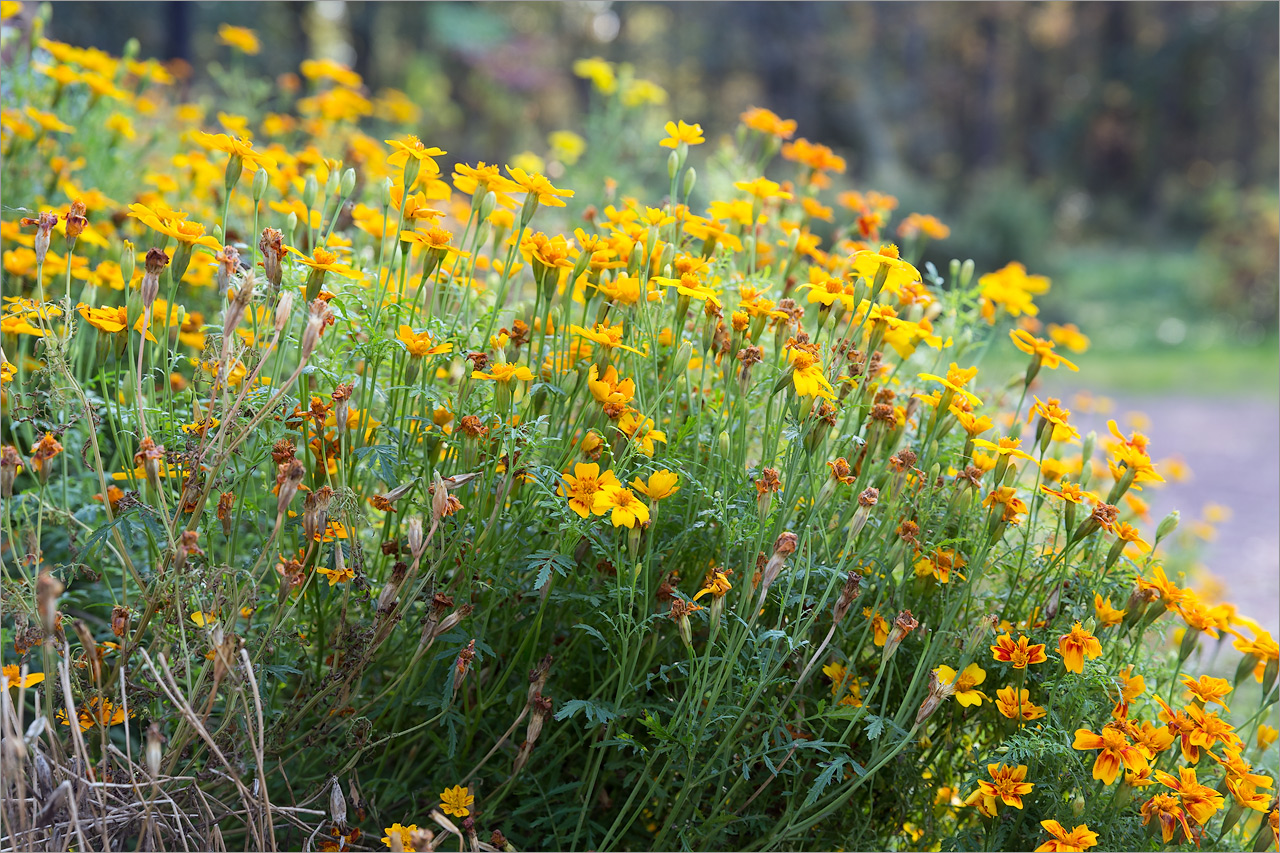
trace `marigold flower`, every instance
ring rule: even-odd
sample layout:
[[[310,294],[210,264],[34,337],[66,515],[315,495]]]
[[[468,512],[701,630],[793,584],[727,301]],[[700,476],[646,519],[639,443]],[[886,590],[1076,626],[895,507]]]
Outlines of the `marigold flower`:
[[[1021,635],[1015,643],[1009,634],[1003,634],[997,638],[996,645],[990,647],[994,657],[998,661],[1009,663],[1016,669],[1023,669],[1032,664],[1047,662],[1044,643],[1031,645],[1026,637]]]
[[[473,372],[473,377],[504,383],[510,383],[516,381],[534,381],[534,375],[527,366],[503,362],[495,362],[489,366],[488,372],[483,372],[478,370]]]
[[[989,698],[976,687],[985,681],[986,672],[975,662],[969,664],[959,675],[953,668],[944,665],[937,667],[934,671],[940,681],[953,686],[955,699],[961,706],[979,706],[984,698]]]
[[[977,805],[980,812],[989,817],[995,817],[1000,802],[1019,809],[1023,807],[1022,797],[1033,789],[1034,784],[1024,781],[1029,767],[1022,765],[1015,766],[991,763],[987,769],[993,781],[979,780],[978,787],[965,801],[965,805]]]
[[[659,441],[665,444],[668,440],[665,431],[655,429],[653,419],[641,416],[638,412],[628,409],[617,421],[616,427],[631,440],[638,443],[642,452],[651,459],[655,451],[654,441]]]
[[[642,502],[628,489],[619,485],[606,487],[597,492],[594,499],[593,512],[599,515],[610,514],[613,526],[633,528],[638,524],[647,524],[651,518],[648,506]]]
[[[1188,675],[1183,675],[1180,680],[1186,687],[1197,703],[1202,707],[1208,704],[1220,704],[1227,712],[1231,711],[1223,699],[1233,688],[1227,680],[1206,675],[1202,675],[1195,679]]]
[[[1224,804],[1224,798],[1215,790],[1198,782],[1195,767],[1179,767],[1178,778],[1158,769],[1153,772],[1158,781],[1176,793],[1182,807],[1197,823],[1204,825]]]
[[[1114,608],[1109,596],[1104,599],[1100,593],[1095,593],[1095,612],[1099,623],[1104,627],[1108,627],[1121,624],[1127,611]]]
[[[862,686],[860,680],[846,668],[844,664],[837,661],[823,666],[822,670],[823,674],[832,679],[831,692],[833,698],[840,697],[838,705],[853,707],[861,707],[863,703],[861,693]]]
[[[998,689],[996,695],[996,707],[1001,715],[1009,719],[1020,719],[1024,721],[1030,721],[1044,717],[1047,713],[1046,709],[1031,702],[1028,690],[1024,688],[1017,690],[1011,685]]]
[[[607,510],[603,508],[596,510],[595,496],[604,489],[622,486],[613,471],[609,470],[601,474],[597,463],[579,463],[575,465],[574,475],[562,474],[564,482],[559,493],[568,498],[570,508],[581,517],[585,518],[592,513],[603,515]]]
[[[939,548],[935,548],[932,554],[926,556],[915,563],[914,570],[917,577],[926,577],[931,576],[941,583],[948,583],[953,569],[960,580],[965,580],[964,575],[960,574],[958,570],[966,565],[966,560],[955,551]]]
[[[1073,748],[1081,751],[1100,750],[1093,767],[1093,778],[1101,780],[1108,786],[1113,783],[1122,765],[1130,770],[1138,771],[1147,765],[1147,759],[1143,750],[1131,744],[1120,726],[1114,723],[1104,726],[1100,734],[1083,728],[1076,730]]]
[[[1055,820],[1048,819],[1041,821],[1041,826],[1054,837],[1035,848],[1036,853],[1078,853],[1092,847],[1097,846],[1097,833],[1090,830],[1086,824],[1079,825],[1069,832]]]
[[[220,42],[248,55],[257,55],[260,50],[260,42],[255,32],[251,29],[222,23],[218,28],[218,37]]]
[[[1100,643],[1092,633],[1082,627],[1082,623],[1076,622],[1069,633],[1060,638],[1058,648],[1067,672],[1083,673],[1083,661],[1086,656],[1091,659],[1098,657],[1102,651]]]
[[[655,472],[650,475],[646,484],[638,476],[630,485],[638,492],[647,496],[653,501],[662,500],[676,493],[679,489],[678,483],[679,479],[678,475],[668,470],[664,469]]]
[[[441,792],[441,807],[445,814],[457,817],[467,817],[470,813],[469,807],[474,803],[474,796],[469,794],[469,788],[458,785]]]
[[[429,333],[425,331],[416,334],[412,328],[406,325],[399,325],[397,339],[403,344],[410,355],[415,358],[421,358],[426,356],[446,353],[454,351],[452,343],[435,344]]]
[[[394,848],[391,839],[392,834],[398,836],[399,845],[402,850],[409,850],[413,849],[412,836],[418,829],[417,824],[411,824],[407,827],[397,822],[391,826],[383,829],[387,835],[379,839],[390,848]]]
[[[522,169],[507,166],[507,171],[511,178],[521,191],[536,197],[539,203],[547,206],[562,207],[567,206],[561,197],[573,197],[574,191],[555,188],[547,178],[537,173],[529,173]]]
[[[740,121],[749,128],[780,139],[790,139],[797,128],[797,121],[789,119],[785,121],[768,109],[756,107],[751,107],[739,115]]]
[[[668,136],[660,141],[661,146],[673,149],[677,148],[680,143],[685,143],[689,145],[696,145],[705,142],[700,124],[689,125],[682,120],[678,122],[672,121],[666,122],[664,129]]]
[[[23,678],[18,664],[4,666],[0,679],[3,683],[3,688],[18,687],[24,689],[29,688],[44,681],[45,676],[42,672],[29,673]]]
[[[1077,365],[1054,352],[1054,343],[1049,340],[1037,338],[1029,333],[1022,329],[1010,330],[1010,338],[1018,349],[1033,356],[1033,361],[1038,359],[1041,365],[1050,369],[1055,369],[1062,364],[1074,372],[1079,370]]]
[[[1171,842],[1180,826],[1185,836],[1188,841],[1194,836],[1188,823],[1178,795],[1158,794],[1143,804],[1140,810],[1143,826],[1148,825],[1152,817],[1157,818],[1164,843]]]
[[[693,597],[693,601],[696,601],[703,596],[709,594],[718,599],[723,597],[732,587],[727,578],[727,572],[716,570],[712,570],[709,574],[709,578],[700,591]]]

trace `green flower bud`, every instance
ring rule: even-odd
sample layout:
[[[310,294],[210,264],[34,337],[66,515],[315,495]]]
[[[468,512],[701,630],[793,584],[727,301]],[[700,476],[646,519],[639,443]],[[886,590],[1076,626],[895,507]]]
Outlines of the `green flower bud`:
[[[318,183],[314,173],[309,173],[304,182],[304,188],[301,197],[301,199],[307,208],[313,208],[319,190]]]
[[[269,179],[265,169],[259,168],[254,176],[252,184],[252,196],[255,202],[259,202],[264,196],[269,185]]]
[[[489,191],[484,195],[480,204],[479,215],[482,220],[487,219],[493,212],[496,208],[497,199],[496,195],[493,191]]]
[[[696,170],[691,166],[685,173],[683,181],[683,200],[686,204],[696,183],[697,175]]]
[[[669,179],[674,180],[680,165],[680,158],[676,150],[672,150],[668,157],[667,169],[668,171]]]
[[[1180,514],[1178,510],[1173,510],[1161,521],[1157,528],[1155,542],[1157,544],[1175,531],[1179,525],[1180,519]]]
[[[972,259],[967,259],[962,263],[959,280],[959,283],[962,288],[968,287],[974,273],[974,263]]]
[[[357,177],[354,168],[347,168],[342,174],[339,187],[342,198],[349,197],[355,188]]]

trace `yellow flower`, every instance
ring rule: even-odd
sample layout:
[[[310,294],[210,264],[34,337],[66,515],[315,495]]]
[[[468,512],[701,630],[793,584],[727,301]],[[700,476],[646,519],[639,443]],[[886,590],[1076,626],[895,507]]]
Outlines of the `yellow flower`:
[[[355,575],[353,570],[349,567],[344,565],[341,569],[332,569],[321,567],[316,568],[316,573],[326,577],[330,587],[353,579]]]
[[[546,177],[536,173],[529,173],[522,169],[508,166],[507,171],[519,190],[531,195],[536,196],[540,204],[549,206],[560,207],[567,205],[560,197],[573,197],[574,191],[555,188]]]
[[[1069,832],[1055,820],[1047,819],[1041,821],[1041,826],[1052,835],[1052,839],[1043,843],[1035,849],[1035,853],[1078,853],[1092,847],[1097,846],[1097,833],[1090,830],[1086,824],[1079,825]]]
[[[407,827],[397,822],[390,827],[384,828],[387,835],[379,839],[390,848],[392,847],[391,840],[391,835],[398,835],[401,849],[406,850],[412,850],[412,835],[418,828],[416,824],[411,824]]]
[[[30,106],[26,106],[23,111],[30,118],[45,132],[75,133],[75,128],[63,122],[54,114],[37,110]]]
[[[257,55],[260,50],[260,42],[255,32],[251,29],[229,25],[224,23],[219,25],[218,32],[219,41],[248,55]]]
[[[478,378],[507,383],[515,381],[532,381],[535,377],[527,366],[502,362],[497,362],[489,366],[489,372],[474,371],[473,376]]]
[[[631,483],[632,488],[654,501],[662,500],[676,493],[679,489],[678,483],[679,479],[678,475],[668,470],[664,469],[654,472],[649,476],[647,484],[638,477]]]
[[[633,529],[638,523],[643,525],[650,520],[650,512],[648,506],[642,502],[628,489],[620,486],[604,487],[594,498],[593,512],[600,515],[610,513],[613,527],[625,526]]]
[[[792,382],[797,395],[833,400],[835,396],[834,390],[824,374],[822,364],[818,357],[804,350],[793,348],[787,351],[791,366]]]
[[[572,69],[575,76],[586,79],[590,79],[597,89],[604,94],[611,94],[617,90],[617,79],[613,64],[599,57],[594,57],[587,59],[578,59],[573,64]]]
[[[986,694],[975,688],[986,679],[986,672],[976,663],[971,663],[957,676],[956,670],[946,665],[937,667],[934,671],[941,682],[954,685],[954,695],[958,703],[963,706],[979,706]]]
[[[996,707],[1000,714],[1009,719],[1016,719],[1020,718],[1024,721],[1028,721],[1041,718],[1047,715],[1047,710],[1042,706],[1036,705],[1030,701],[1028,690],[1024,688],[1016,691],[1013,685],[998,689],[996,695]]]
[[[728,575],[722,571],[712,570],[709,574],[709,578],[705,582],[694,598],[694,602],[704,596],[711,596],[715,598],[723,598],[733,586],[728,579]]]
[[[653,420],[642,416],[633,410],[627,410],[617,422],[617,428],[626,435],[629,439],[638,443],[642,452],[651,459],[655,452],[654,441],[667,442],[666,432],[652,428],[654,424]]]
[[[242,136],[234,137],[227,134],[211,134],[198,131],[193,131],[192,136],[193,141],[208,150],[218,150],[234,156],[239,156],[250,171],[255,171],[259,166],[274,170],[277,164],[274,158],[254,150],[251,142]]]
[[[1063,660],[1064,666],[1068,672],[1083,673],[1083,661],[1086,656],[1091,659],[1099,656],[1102,651],[1100,643],[1092,633],[1082,627],[1082,623],[1076,622],[1069,633],[1064,635],[1060,638],[1058,648]]]
[[[1049,340],[1037,338],[1023,329],[1010,330],[1011,340],[1018,349],[1039,359],[1044,367],[1055,370],[1059,365],[1064,365],[1073,371],[1079,371],[1078,366],[1054,352],[1054,343]]]
[[[597,463],[577,463],[573,475],[564,474],[560,494],[568,498],[570,508],[581,517],[585,518],[592,513],[602,515],[607,511],[604,507],[597,509],[595,500],[598,493],[607,488],[620,488],[621,484],[612,470],[601,473]]]
[[[609,349],[620,348],[637,354],[644,355],[641,351],[633,347],[621,343],[623,332],[623,322],[611,325],[606,322],[596,324],[593,330],[589,330],[577,325],[571,325],[570,331],[575,334]]]
[[[1113,784],[1122,765],[1130,770],[1137,772],[1147,767],[1147,760],[1142,749],[1129,743],[1122,729],[1116,724],[1107,724],[1099,734],[1083,728],[1076,730],[1072,749],[1084,751],[1100,750],[1093,768],[1093,778],[1100,780],[1106,785]]]
[[[425,163],[430,173],[438,173],[438,166],[433,158],[448,153],[438,148],[425,146],[417,136],[408,135],[402,140],[384,140],[387,145],[391,146],[394,150],[387,158],[387,163],[394,166],[403,166],[411,157],[421,163]]]
[[[43,681],[45,677],[44,673],[29,673],[24,679],[21,675],[20,667],[15,664],[4,666],[2,678],[4,688],[13,687],[28,688]]]
[[[425,356],[451,352],[453,347],[452,343],[435,344],[428,332],[415,333],[412,328],[406,325],[400,325],[397,338],[406,348],[410,355],[415,358],[421,358]]]
[[[1113,607],[1109,596],[1104,600],[1100,593],[1095,593],[1095,610],[1098,621],[1102,626],[1107,627],[1121,624],[1127,611],[1117,609]]]
[[[1198,680],[1184,674],[1180,680],[1188,690],[1196,702],[1202,706],[1209,704],[1220,704],[1226,711],[1231,711],[1222,698],[1233,690],[1230,683],[1224,679],[1202,674]]]
[[[293,247],[285,246],[288,252],[298,257],[300,262],[311,269],[335,273],[347,278],[358,279],[362,274],[353,268],[338,262],[338,257],[336,253],[322,247],[317,247],[310,257]]]
[[[705,142],[700,124],[689,125],[682,120],[678,122],[670,121],[666,122],[664,129],[668,136],[660,141],[661,146],[674,149],[682,142],[688,145],[696,145]]]
[[[758,199],[763,200],[774,198],[789,200],[793,197],[791,193],[783,190],[779,184],[762,177],[749,181],[743,181],[735,182],[734,187]],[[713,216],[717,215],[713,211]]]
[[[586,141],[579,135],[567,130],[561,130],[550,133],[548,137],[548,143],[550,147],[550,156],[566,165],[574,165],[586,150]]]
[[[469,807],[474,803],[474,796],[468,793],[469,789],[462,786],[454,786],[441,793],[441,807],[445,814],[458,817],[467,817],[470,813]]]
[[[134,203],[129,206],[129,216],[136,219],[154,230],[189,246],[200,245],[220,252],[221,247],[213,237],[204,234],[204,225],[186,221],[186,213],[166,211],[162,214],[140,203]]]
[[[203,611],[197,611],[190,614],[191,621],[198,627],[203,627],[217,621],[218,617],[216,613]]]

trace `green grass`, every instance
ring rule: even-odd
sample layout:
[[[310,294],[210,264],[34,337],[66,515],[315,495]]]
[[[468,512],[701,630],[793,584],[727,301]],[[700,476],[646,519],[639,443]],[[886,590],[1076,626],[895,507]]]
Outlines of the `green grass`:
[[[1215,345],[1203,348],[1158,346],[1141,349],[1111,350],[1098,348],[1071,358],[1081,368],[1078,374],[1062,368],[1055,372],[1043,371],[1041,379],[1048,387],[1069,389],[1086,388],[1100,392],[1157,393],[1212,397],[1239,396],[1280,398],[1280,345],[1275,338],[1263,343],[1237,346]],[[1027,356],[997,341],[985,361],[983,372],[992,377],[1013,376],[1026,368]]]

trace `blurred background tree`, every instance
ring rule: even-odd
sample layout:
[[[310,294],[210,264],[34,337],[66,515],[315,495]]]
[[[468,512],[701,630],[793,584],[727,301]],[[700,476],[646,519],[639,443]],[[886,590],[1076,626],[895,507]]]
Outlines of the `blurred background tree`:
[[[211,72],[228,55],[215,36],[220,22],[251,27],[264,39],[261,55],[242,58],[251,69],[276,78],[293,73],[307,55],[333,58],[357,69],[373,93],[389,86],[404,91],[421,109],[421,135],[464,161],[500,160],[518,149],[544,150],[549,131],[582,128],[590,84],[571,75],[572,60],[595,55],[633,66],[668,91],[667,115],[701,122],[710,139],[731,132],[742,109],[757,104],[799,121],[798,135],[830,145],[849,159],[849,185],[894,193],[907,211],[935,212],[953,227],[953,238],[935,246],[930,257],[942,267],[952,251],[962,251],[988,270],[1016,258],[1056,279],[1043,318],[1081,322],[1103,352],[1141,348],[1186,351],[1253,343],[1273,362],[1280,238],[1278,68],[1280,9],[1275,3],[780,3],[698,4],[648,2],[486,3],[387,3],[325,1],[301,3],[58,3],[49,37],[119,53],[128,37],[139,38],[143,54],[188,63],[190,96],[209,90]]]

